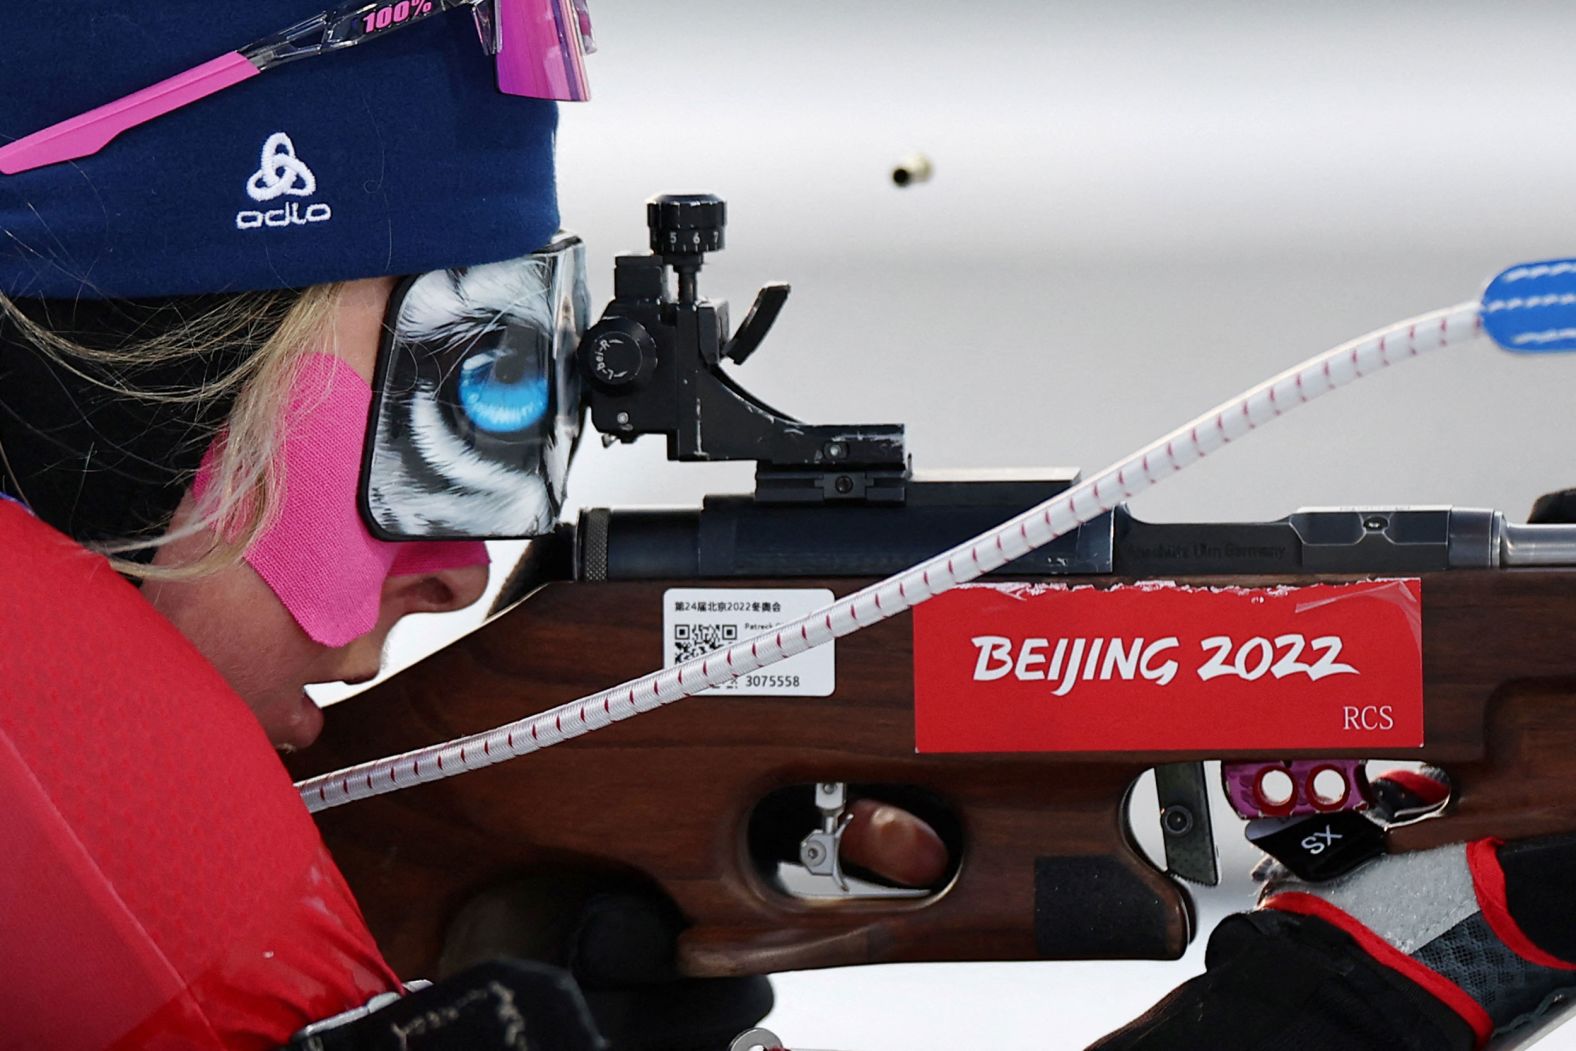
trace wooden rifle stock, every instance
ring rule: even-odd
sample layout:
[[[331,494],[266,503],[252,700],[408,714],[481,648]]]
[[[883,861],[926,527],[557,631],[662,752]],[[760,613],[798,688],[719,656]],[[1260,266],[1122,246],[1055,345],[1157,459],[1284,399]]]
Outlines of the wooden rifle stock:
[[[694,697],[523,759],[319,813],[320,826],[392,965],[402,974],[437,976],[449,923],[469,901],[528,872],[555,867],[638,877],[672,898],[690,925],[680,943],[680,966],[691,976],[714,976],[894,961],[1178,957],[1191,937],[1187,893],[1135,849],[1123,801],[1136,778],[1157,764],[1207,758],[1298,758],[1309,754],[1160,753],[916,756],[913,751],[911,619],[905,614],[838,641],[836,694],[828,698]],[[1576,829],[1576,568],[1425,573],[1423,632],[1426,747],[1386,758],[1426,760],[1449,771],[1453,796],[1444,814],[1390,830],[1391,850],[1408,850],[1489,835],[1512,838]],[[483,628],[387,682],[330,709],[322,742],[293,766],[300,777],[492,727],[645,673],[661,663],[663,583],[549,583]],[[824,781],[913,786],[937,797],[957,817],[963,854],[948,885],[922,899],[807,900],[786,894],[765,877],[746,846],[746,825],[756,803],[778,788]],[[866,581],[727,581],[713,586],[825,586],[845,595]],[[1216,578],[1195,584],[1314,583],[1316,578]],[[1319,757],[1363,757],[1359,752],[1324,752]]]

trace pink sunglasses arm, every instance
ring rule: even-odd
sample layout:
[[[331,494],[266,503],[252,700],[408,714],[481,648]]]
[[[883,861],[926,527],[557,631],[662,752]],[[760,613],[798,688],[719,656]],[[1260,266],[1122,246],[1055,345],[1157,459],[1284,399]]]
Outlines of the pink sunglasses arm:
[[[11,175],[56,163],[78,159],[96,153],[122,132],[175,110],[257,75],[261,71],[237,50],[120,99],[34,133],[0,148],[0,173]]]

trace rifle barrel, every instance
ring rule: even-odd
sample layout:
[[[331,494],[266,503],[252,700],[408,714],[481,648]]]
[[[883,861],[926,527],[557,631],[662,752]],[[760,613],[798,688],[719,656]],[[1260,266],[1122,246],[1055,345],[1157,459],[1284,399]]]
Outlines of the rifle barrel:
[[[1503,523],[1500,530],[1500,563],[1505,566],[1545,566],[1576,565],[1576,525],[1564,524],[1525,524]]]

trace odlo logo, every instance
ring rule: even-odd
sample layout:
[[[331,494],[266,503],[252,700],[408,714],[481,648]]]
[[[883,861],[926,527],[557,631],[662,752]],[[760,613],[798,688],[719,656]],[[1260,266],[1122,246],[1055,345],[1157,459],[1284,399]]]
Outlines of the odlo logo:
[[[259,169],[247,180],[246,191],[254,202],[267,203],[282,197],[310,197],[317,191],[317,181],[311,169],[297,157],[293,142],[287,134],[280,132],[269,136],[262,149]],[[236,214],[236,228],[242,230],[301,226],[331,220],[333,212],[329,204],[318,202],[303,208],[299,202],[289,200],[280,207],[263,210],[243,210]]]

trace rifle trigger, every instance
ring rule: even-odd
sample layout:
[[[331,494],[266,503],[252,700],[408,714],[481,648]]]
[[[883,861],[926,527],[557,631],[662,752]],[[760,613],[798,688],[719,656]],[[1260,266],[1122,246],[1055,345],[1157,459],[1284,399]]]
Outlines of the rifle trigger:
[[[1219,885],[1219,872],[1205,777],[1202,762],[1164,764],[1154,768],[1167,872],[1175,877],[1206,886]]]
[[[821,814],[821,828],[808,834],[800,843],[800,860],[809,874],[831,877],[842,891],[846,892],[850,889],[841,867],[840,854],[841,841],[852,815],[847,811],[846,782],[823,782],[817,784],[815,790],[815,803]]]

